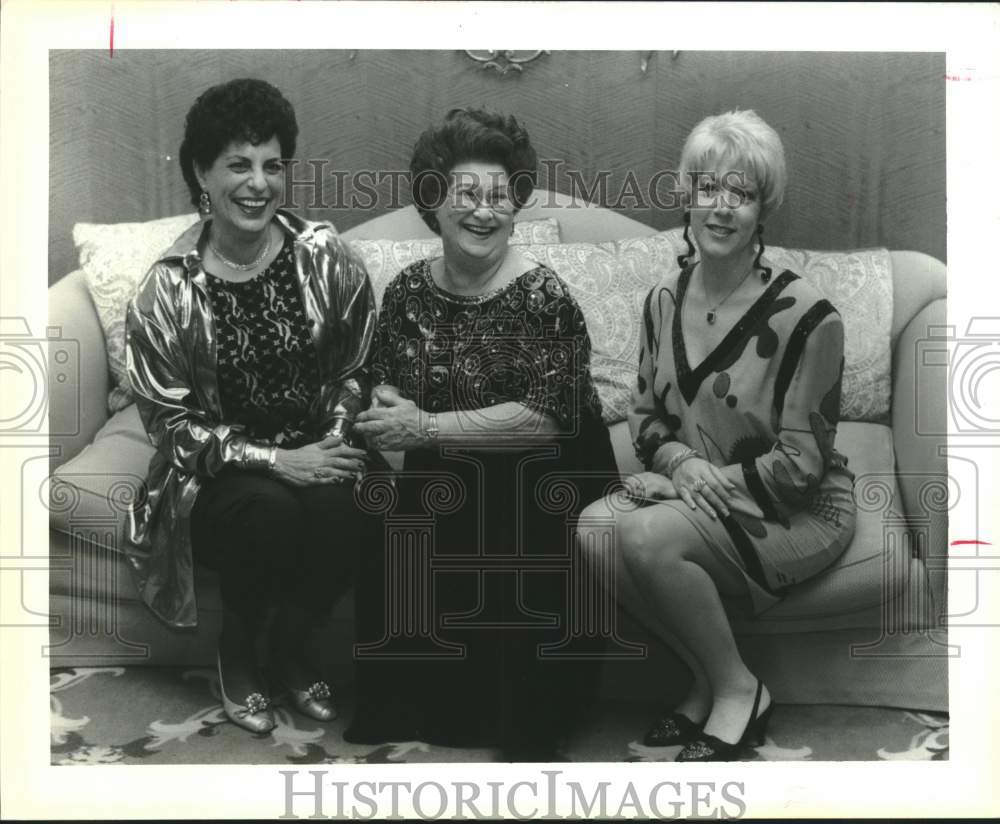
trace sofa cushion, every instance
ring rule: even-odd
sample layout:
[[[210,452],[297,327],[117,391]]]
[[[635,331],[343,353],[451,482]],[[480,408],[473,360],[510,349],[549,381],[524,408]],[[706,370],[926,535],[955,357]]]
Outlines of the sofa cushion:
[[[138,223],[97,224],[77,223],[73,230],[74,242],[79,250],[81,267],[104,333],[111,383],[107,407],[111,413],[121,410],[133,401],[125,369],[124,328],[126,307],[141,279],[152,265],[180,234],[198,220],[198,215],[193,213]],[[402,241],[399,252],[393,251],[391,241],[350,241],[367,264],[379,301],[386,282],[401,268],[393,261],[415,254],[408,262],[423,256],[440,254],[440,239]],[[554,218],[516,222],[512,243],[552,243],[560,240],[558,223]],[[404,251],[412,243],[412,251]]]
[[[923,565],[906,554],[900,519],[903,510],[895,470],[892,430],[883,424],[842,421],[838,427],[836,447],[848,460],[848,466],[855,474],[855,500],[858,506],[855,534],[849,547],[827,570],[795,587],[776,605],[755,619],[750,618],[736,601],[729,604],[735,630],[742,634],[797,632],[845,629],[858,626],[871,626],[873,610],[877,611],[883,603],[897,598],[909,587],[926,597],[928,584],[925,573],[921,580],[913,581],[914,568],[921,572]],[[625,474],[643,471],[632,450],[627,424],[621,421],[609,429],[619,468]],[[897,547],[891,553],[886,550],[891,546]]]
[[[769,247],[765,254],[777,267],[793,271],[803,276],[825,294],[841,315],[845,332],[845,363],[842,387],[841,416],[843,420],[888,423],[891,404],[891,333],[893,310],[893,286],[891,256],[885,248],[840,252],[816,252]]]
[[[893,290],[890,254],[885,248],[846,252],[815,252],[768,246],[765,255],[778,270],[788,269],[811,281],[839,310],[845,326],[845,363],[841,402],[842,420],[888,423],[891,397],[891,331]],[[642,302],[651,286],[678,268],[677,256],[686,250],[680,227],[656,235],[599,244],[618,258],[622,268],[620,282],[608,286],[640,290],[627,304],[635,309],[627,319],[617,317],[614,335],[609,335],[599,328],[604,321],[604,314],[594,311],[593,318],[584,307],[592,337],[608,349],[600,353],[606,367],[618,362],[629,367],[601,373],[602,398],[614,411],[606,416],[609,421],[625,419],[638,355]],[[592,311],[606,305],[607,297],[598,293],[588,304]],[[574,288],[575,271],[560,272]],[[629,333],[633,337],[630,346],[622,342]]]
[[[94,441],[73,458],[56,469],[50,483],[50,526],[54,529],[119,551],[124,547],[126,514],[130,506],[142,492],[142,485],[154,450],[148,440],[135,405],[131,404],[112,416],[96,435]]]
[[[901,520],[902,506],[897,481],[891,428],[881,424],[843,421],[838,426],[836,447],[848,460],[848,466],[855,474],[855,500],[858,506],[855,534],[847,550],[824,572],[794,587],[780,602],[753,621],[748,621],[745,616],[737,616],[733,627],[740,632],[752,631],[801,632],[844,629],[858,625],[859,616],[865,626],[870,623],[870,616],[863,613],[900,597],[911,584],[912,563]],[[927,582],[925,577],[917,587],[926,590]]]
[[[380,307],[385,288],[395,275],[417,260],[436,257],[442,255],[442,243],[439,237],[406,240],[372,239],[356,239],[348,242],[359,255],[364,263],[376,294],[376,302]],[[559,243],[560,239],[558,222],[551,218],[515,223],[511,243],[515,245]]]
[[[73,228],[73,240],[79,251],[81,268],[104,333],[111,383],[108,401],[109,413],[121,410],[133,401],[125,367],[124,328],[126,308],[141,279],[152,265],[180,234],[198,220],[198,214],[186,214],[140,223],[96,224],[78,223]]]
[[[524,254],[556,272],[567,283],[585,318],[592,345],[591,372],[602,402],[604,421],[609,424],[624,419],[628,411],[638,358],[639,336],[642,303],[647,293],[667,269],[671,257],[677,256],[670,239],[662,234],[649,237],[600,244],[574,243],[524,246]]]

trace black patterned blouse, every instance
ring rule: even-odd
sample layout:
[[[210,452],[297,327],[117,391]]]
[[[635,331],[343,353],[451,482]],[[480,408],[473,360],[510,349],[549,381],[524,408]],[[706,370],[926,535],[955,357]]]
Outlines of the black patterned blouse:
[[[315,346],[310,335],[295,273],[291,242],[287,239],[281,251],[269,267],[253,279],[238,284],[210,275],[206,279],[215,319],[217,338],[218,381],[222,410],[227,420],[244,425],[251,437],[271,440],[288,448],[300,446],[314,439],[311,432],[312,408],[319,395],[319,369]]]
[[[564,429],[571,429],[579,415],[600,421],[601,404],[589,372],[590,343],[583,314],[558,274],[540,265],[497,290],[481,296],[461,296],[444,291],[433,282],[428,260],[420,260],[405,268],[386,288],[378,321],[372,366],[374,383],[391,383],[421,408],[430,412],[477,409],[512,401],[552,414]]]

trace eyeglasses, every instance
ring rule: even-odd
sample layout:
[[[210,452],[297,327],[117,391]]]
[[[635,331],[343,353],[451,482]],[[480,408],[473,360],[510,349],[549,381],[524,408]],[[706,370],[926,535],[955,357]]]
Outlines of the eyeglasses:
[[[474,211],[480,208],[486,208],[497,214],[509,214],[513,212],[514,205],[507,191],[502,189],[491,190],[480,196],[469,188],[449,193],[448,198],[449,206],[455,211]]]

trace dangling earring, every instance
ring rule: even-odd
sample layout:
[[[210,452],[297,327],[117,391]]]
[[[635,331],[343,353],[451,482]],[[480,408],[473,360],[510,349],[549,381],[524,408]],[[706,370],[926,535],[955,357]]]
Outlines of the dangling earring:
[[[770,281],[772,274],[771,268],[761,265],[761,258],[765,248],[763,240],[763,225],[759,223],[757,231],[757,237],[759,245],[759,250],[754,261],[754,268],[761,269],[761,281],[766,284]]]
[[[199,200],[199,211],[201,215],[210,215],[212,210],[211,206],[211,202],[209,194],[204,189],[201,193]]]
[[[685,210],[684,217],[684,225],[683,238],[687,245],[687,252],[678,256],[677,260],[680,267],[683,269],[687,267],[689,260],[695,253],[696,249],[691,240],[689,232],[690,228],[690,212]]]

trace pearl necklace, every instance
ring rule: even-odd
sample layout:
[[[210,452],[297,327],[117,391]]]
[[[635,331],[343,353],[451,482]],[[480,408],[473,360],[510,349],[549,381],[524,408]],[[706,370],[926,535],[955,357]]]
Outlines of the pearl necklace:
[[[228,267],[240,271],[248,271],[254,269],[262,262],[269,252],[271,243],[270,232],[268,231],[263,247],[259,255],[251,262],[244,264],[233,262],[223,255],[219,249],[211,239],[209,241],[209,246],[218,259]]]
[[[743,284],[754,270],[755,266],[751,266],[749,270],[731,290],[726,295],[723,299],[710,308],[706,315],[706,322],[710,325],[714,324],[717,318],[717,312],[721,307]],[[710,300],[704,279],[702,277],[702,287],[706,297]]]

